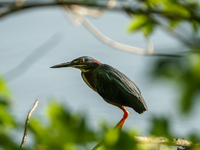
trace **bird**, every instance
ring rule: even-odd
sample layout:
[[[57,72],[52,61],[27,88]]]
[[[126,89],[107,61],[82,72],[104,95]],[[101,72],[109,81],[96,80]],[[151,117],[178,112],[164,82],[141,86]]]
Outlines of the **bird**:
[[[125,108],[125,107],[129,107],[133,109],[136,112],[140,114],[148,110],[147,106],[141,94],[141,92],[137,86],[124,74],[113,67],[107,64],[104,64],[91,57],[87,56],[82,56],[71,61],[52,66],[52,67],[49,68],[56,68],[71,67],[82,70],[81,71],[81,75],[86,84],[93,90],[96,92],[108,103],[118,107],[119,108],[123,111],[123,118],[119,121],[115,127],[122,129],[126,119],[128,118],[129,114],[129,113]]]

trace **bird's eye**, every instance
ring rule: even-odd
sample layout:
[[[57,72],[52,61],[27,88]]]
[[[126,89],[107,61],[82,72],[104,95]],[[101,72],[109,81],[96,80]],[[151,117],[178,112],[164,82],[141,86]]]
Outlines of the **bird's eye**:
[[[80,61],[79,59],[79,63],[83,63],[83,62],[82,58]]]

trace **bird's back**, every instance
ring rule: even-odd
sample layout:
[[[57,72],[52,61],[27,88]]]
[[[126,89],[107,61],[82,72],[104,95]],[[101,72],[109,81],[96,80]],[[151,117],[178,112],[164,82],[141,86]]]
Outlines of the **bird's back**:
[[[115,105],[119,107],[125,106],[133,108],[136,112],[141,113],[147,110],[147,107],[141,95],[141,93],[137,86],[125,75],[116,69],[108,65],[104,64],[102,64],[95,69],[90,72],[86,73],[82,73],[82,76],[85,82],[94,90],[101,96],[102,96],[105,101],[111,104]]]

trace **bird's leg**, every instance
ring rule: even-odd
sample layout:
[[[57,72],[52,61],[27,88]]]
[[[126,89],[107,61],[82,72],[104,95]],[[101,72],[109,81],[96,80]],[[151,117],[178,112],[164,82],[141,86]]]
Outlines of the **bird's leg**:
[[[123,107],[121,108],[124,113],[123,118],[119,121],[115,127],[116,128],[120,128],[122,131],[123,124],[124,124],[126,119],[128,118],[129,114],[129,112],[124,108],[126,107]]]
[[[129,112],[125,109],[126,108],[122,106],[122,107],[119,108],[122,109],[122,110],[124,113],[123,117],[117,124],[114,128],[115,129],[116,128],[120,128],[122,131],[123,124],[124,124],[126,119],[128,118],[129,114]],[[101,145],[102,147],[103,142],[103,140],[97,144],[92,150],[97,150]]]

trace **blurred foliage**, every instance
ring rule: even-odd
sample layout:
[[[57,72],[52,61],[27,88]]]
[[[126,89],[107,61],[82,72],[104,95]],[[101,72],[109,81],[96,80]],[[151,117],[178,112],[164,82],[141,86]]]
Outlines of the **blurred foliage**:
[[[48,149],[71,150],[85,150],[92,149],[97,143],[103,139],[103,145],[98,150],[116,150],[129,149],[140,150],[141,147],[145,150],[149,149],[143,145],[138,145],[133,137],[136,135],[136,131],[122,131],[122,132],[118,129],[113,129],[113,127],[108,127],[105,123],[99,131],[94,131],[89,128],[86,122],[86,118],[79,113],[75,114],[75,113],[72,114],[70,110],[66,108],[64,110],[63,105],[53,102],[48,105],[47,109],[48,121],[44,122],[36,118],[32,118],[32,121],[30,123],[30,130],[33,134],[35,142],[34,145],[35,149]],[[105,136],[102,136],[102,133],[105,133]]]
[[[10,92],[8,88],[5,83],[5,79],[4,81],[3,77],[0,76],[0,103],[3,104],[3,103],[6,104],[8,103],[4,101],[4,100],[9,98],[10,96]]]
[[[142,29],[142,30],[145,36],[146,35],[147,35],[151,33],[156,26],[156,22],[150,17],[145,15],[135,15],[131,22],[130,23],[128,27],[128,31],[131,32],[136,31],[140,29]]]
[[[133,137],[135,136],[135,132],[128,132],[122,131],[122,132],[118,129],[114,128],[116,129],[110,129],[106,132],[103,142],[103,146],[98,149],[101,150],[119,150],[123,149],[138,150],[140,147],[139,146]]]
[[[150,131],[149,131],[151,135],[159,137],[166,137],[170,139],[172,139],[174,137],[170,130],[171,130],[169,116],[168,118],[166,117],[155,117],[151,118],[151,124]]]
[[[133,9],[126,10],[131,14],[132,14],[133,18],[130,22],[128,29],[128,31],[133,32],[137,31],[141,29],[142,29],[144,34],[147,35],[153,32],[155,28],[159,24],[162,28],[163,26],[163,20],[165,23],[166,27],[172,30],[179,25],[187,22],[191,27],[196,34],[198,30],[200,25],[200,19],[199,15],[200,5],[199,1],[193,0],[138,0],[139,6],[139,10],[135,12],[135,7],[133,7]]]
[[[5,83],[5,81],[0,75],[0,149],[2,148],[6,150],[11,150],[20,148],[18,147],[20,146],[16,144],[18,143],[15,143],[11,135],[12,132],[11,131],[15,128],[17,128],[17,126],[16,122],[14,118],[11,114],[10,112],[11,112],[9,108],[9,101],[8,101],[10,96],[10,92],[8,88]]]
[[[183,49],[186,49],[192,53],[185,53],[185,55],[179,54],[183,57],[160,57],[156,59],[154,63],[151,67],[151,74],[153,78],[157,81],[161,81],[164,87],[164,81],[171,81],[171,86],[175,86],[177,90],[177,95],[178,97],[177,102],[175,99],[176,107],[180,111],[180,115],[185,116],[185,120],[197,108],[200,100],[200,56],[199,52],[200,48],[200,38],[199,34],[200,22],[200,1],[192,0],[138,0],[138,5],[130,9],[126,10],[132,18],[128,26],[128,31],[131,32],[142,31],[145,36],[147,36],[153,33],[155,29],[159,28],[163,29],[172,35],[181,42]],[[149,129],[149,134],[157,136],[174,137],[178,136],[173,134],[170,119],[171,118],[162,116],[160,117],[152,117],[151,121],[152,125]],[[187,138],[195,142],[200,141],[199,130],[194,133],[189,134]]]
[[[65,150],[72,149],[88,149],[88,144],[97,140],[97,136],[94,131],[93,131],[87,126],[85,118],[82,115],[78,114],[71,114],[69,110],[68,109],[64,109],[62,105],[59,104],[54,102],[55,103],[50,103],[47,109],[48,119],[48,121],[44,123],[43,121],[36,118],[32,119],[30,123],[30,128],[33,134],[35,140],[35,144],[37,148],[54,149],[67,149]]]
[[[28,136],[31,137],[31,144],[25,144],[24,149],[31,150],[88,150],[93,148],[97,144],[102,140],[102,144],[99,150],[155,150],[157,146],[156,145],[140,144],[136,142],[134,137],[138,135],[138,130],[122,130],[110,127],[104,123],[99,130],[95,131],[89,127],[86,121],[85,115],[81,113],[71,113],[72,111],[68,108],[64,107],[64,105],[58,103],[54,100],[49,103],[46,110],[47,117],[40,118],[32,116],[30,120]],[[21,129],[21,135],[17,137],[20,138],[23,133],[22,129],[24,129],[24,122],[23,124],[16,122],[15,118],[11,115],[9,110],[9,106],[6,99],[2,99],[3,103],[0,103],[0,149],[4,150],[8,150],[19,149],[20,143],[16,143],[16,142],[12,135],[17,130]],[[159,117],[161,118],[153,117],[151,120],[152,125],[149,130],[150,135],[157,136],[172,138],[173,136],[170,130],[170,123],[168,118]],[[195,134],[191,134],[187,137],[194,142],[199,142],[199,137]],[[164,150],[172,150],[172,147],[165,147]],[[5,92],[1,89],[2,95]],[[2,86],[5,86],[5,82],[3,82]]]
[[[195,105],[200,99],[200,54],[191,54],[186,57],[180,58],[165,58],[163,59],[161,58],[157,60],[155,66],[152,71],[152,77],[158,79],[158,77],[166,79],[175,83],[180,92],[179,97],[179,104],[181,112],[185,114],[190,113]]]
[[[161,78],[169,80],[175,83],[179,91],[179,103],[178,103],[181,113],[185,114],[189,114],[200,99],[200,54],[198,53],[200,49],[200,39],[199,35],[200,21],[200,2],[195,0],[138,0],[139,6],[141,13],[135,14],[134,8],[129,10],[129,14],[132,14],[133,18],[130,22],[128,28],[128,32],[135,32],[141,29],[146,36],[150,34],[158,27],[165,28],[168,32],[173,34],[174,37],[183,42],[183,46],[187,46],[187,50],[188,49],[196,53],[192,53],[181,58],[161,58],[157,59],[152,67],[152,76],[156,79]],[[179,26],[184,28],[178,32]],[[186,33],[186,35],[182,37],[182,33]]]

